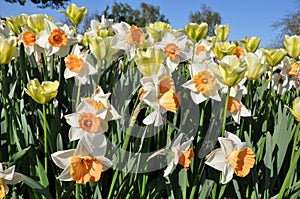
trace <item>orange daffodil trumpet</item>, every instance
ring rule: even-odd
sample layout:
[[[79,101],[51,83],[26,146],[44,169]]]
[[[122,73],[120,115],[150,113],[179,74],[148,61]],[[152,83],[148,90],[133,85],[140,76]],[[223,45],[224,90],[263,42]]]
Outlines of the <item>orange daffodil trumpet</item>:
[[[250,170],[254,166],[255,162],[255,154],[251,149],[246,146],[246,142],[242,142],[237,136],[229,132],[225,132],[225,138],[221,137],[218,138],[221,147],[213,151],[207,155],[207,159],[204,163],[222,172],[222,176],[221,183],[224,184],[228,183],[233,178],[234,172],[238,177],[243,177],[247,176]]]
[[[143,87],[142,89],[143,95],[142,100],[154,110],[154,111],[147,116],[143,121],[144,124],[149,125],[154,123],[154,126],[159,126],[163,124],[163,120],[162,116],[165,112],[169,111],[176,114],[176,110],[180,104],[180,93],[175,93],[175,86],[174,81],[164,67],[161,67],[157,74],[153,74],[152,76],[146,76],[141,79],[141,83]]]
[[[23,175],[19,173],[15,172],[15,165],[12,166],[5,170],[4,171],[3,166],[1,162],[0,164],[0,199],[3,199],[7,194],[9,190],[8,186],[6,185],[13,185],[18,183],[22,181],[23,179]]]
[[[62,151],[58,151],[50,155],[55,164],[63,170],[61,174],[56,178],[63,181],[74,181],[79,184],[85,184],[88,182],[95,182],[99,181],[102,172],[112,166],[112,161],[105,157],[107,142],[105,136],[101,134],[96,134],[89,136],[83,136],[79,141],[77,145],[76,149],[71,149]]]
[[[201,64],[199,63],[193,63],[191,69],[193,76],[190,80],[183,84],[182,86],[190,90],[190,94],[192,99],[194,103],[199,104],[209,98],[211,98],[217,101],[221,101],[220,95],[219,95],[218,91],[221,87],[221,85],[218,77],[214,73],[217,69],[217,64],[216,64],[210,60]]]
[[[46,29],[38,33],[36,37],[36,43],[45,50],[46,55],[49,56],[55,54],[61,57],[62,57],[66,56],[69,52],[70,48],[71,45],[76,43],[77,39],[73,37],[73,31],[69,29],[69,27],[65,24],[64,26],[60,27],[54,23],[45,18],[44,20]]]
[[[156,48],[160,48],[165,52],[163,53],[167,56],[166,63],[166,64],[169,68],[171,73],[176,69],[179,63],[187,60],[191,58],[191,49],[186,46],[187,40],[188,42],[186,35],[176,38],[169,32],[167,32],[160,42],[155,43],[154,46]]]
[[[80,84],[90,84],[89,77],[87,76],[97,73],[97,69],[91,65],[90,61],[89,63],[87,51],[81,53],[79,45],[76,44],[73,48],[71,53],[69,55],[65,57],[65,62],[66,68],[64,74],[65,79],[72,78],[70,77],[75,77],[75,79],[76,83],[80,82]]]
[[[105,133],[108,129],[108,121],[115,120],[120,118],[120,116],[114,108],[108,101],[110,93],[105,94],[99,86],[95,92],[93,96],[89,98],[84,98],[82,102],[78,106],[76,112],[71,114],[65,115],[66,121],[71,127],[69,131],[69,138],[71,141],[80,139],[84,134],[90,134]]]

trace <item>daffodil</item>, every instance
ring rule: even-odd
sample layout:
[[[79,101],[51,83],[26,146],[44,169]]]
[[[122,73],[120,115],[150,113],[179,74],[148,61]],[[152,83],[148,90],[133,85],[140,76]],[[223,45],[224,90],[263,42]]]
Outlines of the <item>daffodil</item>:
[[[9,190],[9,187],[6,185],[11,185],[16,184],[22,181],[23,179],[23,175],[19,173],[15,172],[15,165],[12,166],[5,170],[4,171],[3,166],[1,162],[0,164],[0,199],[3,199],[7,194]]]
[[[221,147],[213,151],[207,155],[207,159],[204,163],[222,172],[222,176],[221,183],[224,184],[228,183],[233,178],[234,172],[238,177],[243,177],[247,176],[250,170],[254,166],[255,162],[255,154],[252,149],[246,146],[246,142],[241,142],[240,138],[233,134],[229,132],[225,132],[225,138],[221,137],[218,138]]]
[[[111,46],[112,48],[121,49],[125,51],[127,53],[129,62],[130,61],[134,58],[136,45],[142,45],[145,41],[145,35],[142,29],[137,27],[133,25],[131,26],[125,22],[120,22],[122,23],[117,23],[112,25],[113,30],[116,32],[111,41]]]
[[[171,73],[176,69],[179,63],[187,60],[191,58],[191,50],[186,45],[187,41],[187,37],[185,36],[181,36],[177,38],[170,33],[166,33],[161,42],[158,42],[154,44],[154,48],[159,48],[163,50],[165,55],[167,56],[166,63],[169,68]]]
[[[198,104],[204,101],[209,98],[211,98],[217,101],[221,101],[220,95],[219,95],[218,91],[221,87],[221,85],[218,79],[215,75],[213,71],[213,68],[217,68],[217,64],[213,62],[208,61],[201,64],[199,63],[193,63],[192,66],[192,70],[191,74],[193,75],[191,80],[188,81],[182,85],[183,87],[187,88],[191,91],[190,93],[191,97],[194,102],[194,103]]]
[[[61,57],[62,57],[66,56],[69,52],[70,50],[70,46],[77,42],[76,38],[73,37],[73,32],[66,24],[61,27],[58,26],[49,20],[45,18],[44,20],[46,29],[40,32],[36,35],[36,43],[45,50],[46,55],[49,56],[55,54]]]
[[[72,78],[70,77],[75,77],[76,83],[80,82],[82,84],[88,84],[90,83],[89,79],[89,75],[91,75],[97,73],[97,72],[96,68],[92,66],[92,65],[87,58],[88,58],[88,56],[87,52],[82,52],[80,51],[80,47],[76,44],[73,48],[71,53],[66,57],[65,58],[65,62],[66,68],[64,74],[65,79]]]
[[[8,64],[12,59],[15,55],[17,42],[16,41],[16,37],[12,36],[5,38],[0,36],[0,50],[1,48],[0,55],[0,65]]]
[[[158,21],[154,23],[150,23],[146,25],[146,31],[150,37],[150,38],[154,40],[154,42],[158,42],[162,40],[166,33],[171,31],[171,25],[167,23],[159,21]]]
[[[232,87],[236,85],[244,78],[247,68],[246,62],[243,60],[239,60],[236,56],[232,55],[228,55],[224,57],[223,57],[220,62],[219,65],[219,69],[222,79],[222,83],[230,87]]]
[[[240,124],[240,118],[243,117],[250,117],[251,115],[251,111],[246,108],[244,104],[243,104],[241,100],[242,98],[243,90],[239,90],[235,96],[230,96],[229,98],[227,107],[228,115],[231,115],[236,123],[239,124]]]
[[[89,136],[83,136],[79,141],[77,145],[76,149],[71,149],[62,151],[58,151],[50,155],[54,163],[63,170],[61,174],[56,178],[62,181],[74,181],[79,184],[85,184],[88,182],[95,182],[99,181],[102,172],[112,166],[112,162],[108,158],[104,157],[106,152],[107,142],[105,136],[101,134],[96,134]]]
[[[83,6],[79,8],[76,4],[73,3],[68,6],[66,11],[60,10],[58,11],[65,14],[71,22],[75,25],[77,25],[81,23],[86,14],[87,10],[85,6]]]
[[[180,100],[179,93],[175,94],[175,86],[173,78],[169,74],[162,66],[158,73],[151,76],[147,76],[141,79],[141,82],[143,86],[142,90],[143,94],[142,100],[154,110],[143,120],[143,124],[149,125],[154,123],[154,126],[159,126],[163,124],[163,120],[162,116],[165,112],[169,111],[176,114],[176,110],[180,104]]]
[[[47,103],[57,95],[59,84],[59,82],[57,81],[51,82],[53,81],[45,81],[40,84],[39,80],[35,78],[36,79],[30,80],[31,81],[27,84],[27,88],[25,88],[25,91],[32,99],[41,104],[45,104]]]
[[[71,127],[69,131],[69,138],[71,141],[79,139],[86,134],[91,134],[105,133],[108,129],[108,121],[119,119],[120,117],[116,110],[114,108],[108,101],[110,93],[105,94],[100,87],[98,87],[92,97],[84,98],[82,102],[78,106],[76,112],[71,114],[65,115],[66,121]]]

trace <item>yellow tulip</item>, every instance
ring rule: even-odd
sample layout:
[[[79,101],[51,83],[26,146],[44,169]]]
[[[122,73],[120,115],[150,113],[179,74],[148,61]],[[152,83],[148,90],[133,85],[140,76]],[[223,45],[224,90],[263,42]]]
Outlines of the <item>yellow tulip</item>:
[[[138,69],[144,76],[151,76],[152,74],[156,74],[158,71],[165,58],[164,54],[163,54],[162,50],[161,50],[157,48],[149,48],[145,51],[138,50],[138,51],[134,59]]]
[[[245,49],[248,51],[246,52],[255,52],[257,49],[261,41],[261,38],[260,38],[253,36],[251,37],[245,37],[243,41]]]
[[[300,97],[296,97],[293,102],[293,106],[291,110],[291,108],[289,108],[292,113],[297,121],[300,122]]]
[[[287,51],[285,49],[279,48],[281,49],[263,49],[263,54],[265,55],[267,63],[272,67],[276,66],[277,65],[284,59],[287,54]]]
[[[165,34],[171,30],[171,28],[170,24],[163,22],[159,21],[154,23],[148,24],[146,26],[146,31],[156,42],[161,41]]]
[[[230,31],[230,24],[226,24],[222,25],[215,25],[215,27],[214,31],[218,39],[223,42],[226,41],[229,35]]]
[[[22,26],[27,23],[27,18],[29,17],[25,14],[21,14],[16,17],[12,17],[12,16],[7,18],[5,23],[7,27],[8,27],[17,35],[19,35],[22,31],[21,26]]]
[[[45,14],[32,14],[34,15],[30,15],[27,20],[27,24],[25,24],[25,27],[30,30],[36,34],[42,31],[43,30],[45,30],[45,24],[44,19],[49,19],[51,22],[53,19],[53,17],[49,17]]]
[[[64,13],[74,25],[77,25],[81,23],[86,14],[87,10],[85,6],[79,8],[78,6],[73,3],[70,5],[69,5],[66,11],[59,10],[59,12]]]
[[[32,99],[41,104],[45,104],[49,102],[52,98],[56,97],[58,91],[59,83],[58,81],[50,82],[52,81],[46,81],[42,82],[42,84],[39,83],[38,79],[34,78],[36,79],[30,80],[31,81],[27,84],[27,88],[25,88],[25,91]]]
[[[6,38],[4,38],[0,36],[0,50],[1,48],[0,55],[0,65],[3,64],[8,64],[11,60],[12,58],[15,54],[16,50],[16,46],[17,42],[16,43],[16,38],[13,36]]]
[[[251,80],[255,80],[261,76],[267,69],[267,65],[265,61],[265,57],[261,58],[259,58],[256,54],[252,53],[248,53],[245,57],[245,60],[247,64],[247,70],[246,75],[247,79]]]
[[[236,51],[236,45],[233,43],[228,42],[224,42],[220,43],[216,42],[216,44],[215,42],[212,49],[217,58],[220,60],[225,56],[228,55],[233,55]]]
[[[208,31],[208,24],[205,22],[200,23],[202,24],[192,23],[187,23],[184,31],[187,36],[195,43],[199,42],[201,39],[205,37]]]
[[[284,45],[287,51],[288,55],[294,58],[295,58],[299,57],[300,53],[300,36],[296,35],[292,36],[285,35],[284,41]]]
[[[219,65],[219,69],[222,79],[223,84],[228,85],[226,86],[232,87],[236,85],[245,77],[246,69],[247,69],[246,62],[242,60],[241,62],[235,55],[227,55],[220,61]]]

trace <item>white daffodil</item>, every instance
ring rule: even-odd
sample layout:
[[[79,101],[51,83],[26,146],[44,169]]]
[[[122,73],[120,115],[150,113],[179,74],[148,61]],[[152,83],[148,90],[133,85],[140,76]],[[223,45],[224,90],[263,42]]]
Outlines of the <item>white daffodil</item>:
[[[229,99],[227,108],[229,115],[231,115],[236,123],[239,124],[240,124],[240,117],[250,117],[251,115],[251,111],[247,109],[244,105],[241,100],[242,98],[243,90],[239,90],[235,96],[230,96]]]
[[[104,94],[101,88],[99,86],[95,92],[93,96],[89,98],[85,98],[78,106],[76,112],[65,116],[67,122],[71,127],[69,131],[69,138],[71,141],[79,139],[85,134],[87,133],[91,134],[104,133],[108,130],[108,121],[115,120],[120,118],[120,116],[114,108],[113,106],[108,103],[108,99],[111,93]]]
[[[0,199],[4,198],[8,192],[9,190],[8,186],[6,185],[11,185],[16,184],[22,181],[23,179],[23,175],[19,173],[15,172],[15,167],[14,165],[5,170],[3,170],[3,167],[1,162],[0,164]]]
[[[88,76],[97,73],[97,72],[96,68],[92,66],[92,65],[87,58],[88,55],[87,52],[81,52],[79,46],[76,44],[73,48],[71,53],[66,57],[65,58],[65,62],[66,68],[64,72],[64,75],[65,79],[72,78],[70,77],[75,77],[75,80],[78,85],[78,81],[81,84],[89,84],[90,82]]]
[[[207,159],[204,163],[210,166],[217,170],[222,171],[222,178],[221,183],[224,184],[228,183],[233,177],[234,172],[238,177],[245,177],[249,173],[251,168],[253,168],[255,161],[255,155],[251,148],[246,147],[246,142],[242,142],[237,136],[229,132],[225,132],[225,138],[221,137],[218,138],[221,147],[213,151],[207,155]]]
[[[38,33],[36,37],[36,43],[45,50],[47,56],[51,56],[51,55],[55,54],[61,57],[65,56],[69,53],[70,47],[72,44],[76,43],[76,39],[73,36],[73,31],[69,29],[69,27],[65,24],[64,26],[60,27],[55,24],[49,20],[48,19],[44,19],[46,29]]]
[[[172,112],[176,115],[176,109],[180,104],[180,100],[179,93],[175,94],[175,88],[174,81],[170,75],[166,71],[163,66],[158,70],[158,74],[154,74],[151,76],[147,76],[141,79],[141,84],[143,85],[142,92],[142,100],[153,109],[153,112],[148,115],[143,121],[144,124],[149,125],[154,123],[154,126],[159,126],[163,124],[163,119],[161,115],[168,111]]]
[[[62,172],[57,178],[63,181],[74,181],[80,184],[85,184],[90,181],[95,182],[99,180],[102,172],[112,166],[112,162],[107,158],[103,156],[105,156],[107,144],[105,136],[101,134],[97,134],[89,136],[83,136],[79,141],[77,145],[76,149],[72,149],[61,151],[56,152],[51,155],[52,159],[57,166],[64,170]]]
[[[212,48],[212,43],[204,39],[201,39],[197,44],[196,42],[194,51],[193,62],[200,63],[202,63],[213,58],[215,56],[211,48]],[[194,45],[191,45],[192,48]]]
[[[185,170],[188,170],[189,169],[190,159],[194,157],[194,153],[193,148],[190,148],[190,146],[194,138],[195,137],[192,137],[188,140],[180,144],[181,141],[183,136],[183,133],[180,133],[176,139],[175,139],[173,144],[172,145],[170,150],[168,150],[170,155],[173,157],[171,161],[167,167],[164,171],[164,177],[168,176],[171,172],[172,170],[178,163],[183,166]]]
[[[191,52],[190,48],[188,48],[186,44],[188,40],[186,35],[184,35],[177,38],[172,34],[168,31],[162,39],[162,41],[154,44],[154,47],[162,49],[167,57],[166,62],[166,64],[169,68],[171,73],[176,69],[177,69],[179,63],[187,60],[191,58]]]
[[[129,61],[133,59],[135,55],[135,45],[143,45],[143,44],[145,40],[145,35],[142,29],[135,26],[134,25],[130,26],[128,23],[124,22],[120,22],[112,25],[112,29],[116,32],[115,36],[112,38],[111,42],[111,46],[112,48],[121,49],[125,51],[125,53],[127,53]]]
[[[217,77],[214,72],[213,68],[217,68],[217,64],[214,64],[216,63],[209,61],[207,61],[202,64],[198,63],[193,63],[191,66],[191,74],[193,74],[192,79],[183,84],[182,86],[191,90],[190,95],[195,104],[198,104],[204,101],[209,98],[211,98],[217,101],[221,101],[220,95],[219,95],[218,91],[221,87],[221,85]]]

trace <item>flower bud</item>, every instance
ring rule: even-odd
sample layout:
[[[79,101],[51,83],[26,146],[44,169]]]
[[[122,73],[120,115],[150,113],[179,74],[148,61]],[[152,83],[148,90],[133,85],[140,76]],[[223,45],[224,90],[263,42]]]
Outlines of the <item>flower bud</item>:
[[[226,24],[222,25],[215,25],[215,27],[214,31],[218,39],[223,42],[226,41],[229,35],[230,31],[230,24]]]
[[[286,49],[289,56],[295,58],[299,57],[300,53],[300,36],[296,35],[292,36],[285,35],[284,42],[285,49]]]
[[[4,64],[8,64],[11,60],[12,58],[15,54],[16,50],[16,46],[17,42],[16,43],[16,38],[13,36],[6,38],[4,38],[0,36],[0,50],[1,48],[0,55],[0,65]]]
[[[266,70],[267,69],[267,65],[265,61],[265,57],[259,58],[256,54],[252,53],[248,53],[245,57],[245,59],[247,66],[247,70],[246,75],[247,79],[251,80],[255,80],[261,76]]]
[[[72,4],[68,6],[67,10],[65,11],[60,10],[59,12],[64,13],[65,13],[65,14],[74,25],[77,25],[81,23],[86,14],[87,10],[85,6],[79,8],[78,6],[73,3]]]
[[[202,24],[192,23],[187,23],[184,31],[187,36],[195,43],[199,42],[201,39],[205,37],[208,31],[208,24],[205,22],[200,23]]]
[[[244,45],[245,48],[247,52],[251,52],[254,53],[257,49],[261,41],[261,38],[260,38],[253,36],[251,37],[245,37],[243,41]]]
[[[300,97],[296,97],[293,102],[293,105],[292,109],[289,108],[292,113],[297,121],[300,122]]]
[[[27,18],[29,17],[25,14],[21,14],[16,17],[9,17],[7,18],[5,24],[6,22],[6,26],[10,28],[16,35],[19,35],[22,31],[21,26],[27,23]]]
[[[165,34],[171,30],[171,28],[170,24],[163,22],[159,21],[154,23],[148,24],[146,26],[146,32],[157,42],[161,41]]]
[[[45,24],[44,19],[47,19],[51,21],[53,20],[53,17],[49,17],[45,14],[33,14],[28,17],[27,22],[25,25],[26,28],[30,30],[36,34],[42,31],[43,30],[45,30]]]
[[[214,43],[213,49],[212,49],[217,58],[220,60],[225,56],[228,55],[233,55],[236,51],[236,45],[233,43],[228,42],[224,42],[220,43],[216,42],[217,43]]]
[[[41,104],[45,104],[49,102],[52,98],[56,97],[58,91],[59,83],[58,81],[50,82],[52,81],[46,81],[42,82],[42,84],[39,83],[38,79],[34,78],[36,79],[30,80],[31,81],[27,84],[27,88],[25,88],[25,91],[32,99]]]

